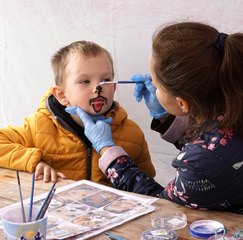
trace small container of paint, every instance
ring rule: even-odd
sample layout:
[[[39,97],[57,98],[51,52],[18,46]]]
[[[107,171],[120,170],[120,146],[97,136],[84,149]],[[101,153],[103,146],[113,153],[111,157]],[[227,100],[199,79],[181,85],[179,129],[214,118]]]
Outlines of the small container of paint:
[[[140,239],[143,240],[164,240],[162,239],[169,240],[174,240],[178,239],[178,236],[176,232],[172,230],[168,231],[165,229],[151,229],[143,232]]]
[[[182,213],[176,212],[177,213],[164,214],[156,215],[151,218],[151,224],[154,228],[144,231],[141,236],[141,240],[159,240],[163,239],[168,240],[174,240],[178,239],[178,235],[175,230],[180,229],[186,226],[187,224],[187,219],[186,215]]]
[[[196,221],[191,224],[190,227],[189,231],[192,236],[204,239],[207,239],[212,236],[216,234],[220,234],[224,232],[224,225],[221,223],[217,221],[213,220],[198,220],[200,221]]]

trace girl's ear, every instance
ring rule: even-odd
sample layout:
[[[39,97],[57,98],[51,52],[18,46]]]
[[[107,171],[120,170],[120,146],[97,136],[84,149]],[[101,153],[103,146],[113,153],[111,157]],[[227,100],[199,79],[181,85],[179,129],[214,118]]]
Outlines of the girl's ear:
[[[52,91],[52,93],[56,98],[60,104],[64,106],[68,106],[69,102],[65,95],[64,89],[62,87],[58,86],[53,86]]]
[[[180,97],[176,97],[176,100],[178,105],[182,112],[186,114],[188,113],[190,109],[190,105],[189,105],[188,101],[187,101]]]

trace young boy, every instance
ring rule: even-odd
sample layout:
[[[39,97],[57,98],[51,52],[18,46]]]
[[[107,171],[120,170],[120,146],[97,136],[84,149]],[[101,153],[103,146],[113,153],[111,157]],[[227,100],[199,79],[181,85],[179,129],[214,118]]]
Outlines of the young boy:
[[[83,124],[77,115],[71,115],[64,110],[69,106],[78,106],[96,118],[103,115],[108,118],[112,116],[112,121],[111,126],[113,139],[116,144],[122,146],[135,162],[142,169],[149,175],[155,177],[155,170],[149,154],[147,143],[141,130],[134,122],[127,118],[127,114],[123,108],[117,102],[113,100],[116,88],[115,84],[98,85],[104,81],[112,81],[114,77],[113,62],[111,57],[108,51],[95,43],[86,41],[78,41],[62,48],[52,57],[52,64],[55,77],[55,85],[44,95],[36,112],[29,117],[25,118],[24,125],[19,127],[11,127],[0,129],[0,142],[1,148],[0,167],[8,168],[32,172],[36,171],[36,181],[42,174],[45,182],[53,181],[58,177],[76,180],[87,179],[104,184],[108,184],[106,177],[99,168],[98,163],[99,156],[93,148],[91,143],[84,134]]]

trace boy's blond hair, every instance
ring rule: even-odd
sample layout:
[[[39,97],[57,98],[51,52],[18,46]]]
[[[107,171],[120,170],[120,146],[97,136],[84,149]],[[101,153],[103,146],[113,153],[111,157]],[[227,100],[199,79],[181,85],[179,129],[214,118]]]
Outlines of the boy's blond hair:
[[[79,54],[83,57],[94,57],[101,54],[106,54],[110,61],[112,66],[112,73],[114,77],[114,74],[113,61],[110,53],[105,49],[99,45],[93,42],[89,41],[76,41],[62,48],[53,56],[51,61],[54,74],[55,78],[55,84],[59,86],[63,85],[65,77],[66,71],[66,67],[68,63],[70,55],[74,53]]]

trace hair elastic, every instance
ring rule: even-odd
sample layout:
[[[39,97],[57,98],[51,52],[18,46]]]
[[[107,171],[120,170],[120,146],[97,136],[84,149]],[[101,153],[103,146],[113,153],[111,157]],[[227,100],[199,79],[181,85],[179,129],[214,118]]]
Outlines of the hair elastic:
[[[217,47],[215,48],[221,52],[224,52],[224,46],[225,38],[229,35],[227,34],[226,34],[222,32],[223,33],[219,33],[217,36],[217,37],[214,42],[214,46]]]

